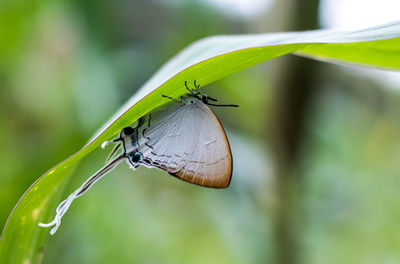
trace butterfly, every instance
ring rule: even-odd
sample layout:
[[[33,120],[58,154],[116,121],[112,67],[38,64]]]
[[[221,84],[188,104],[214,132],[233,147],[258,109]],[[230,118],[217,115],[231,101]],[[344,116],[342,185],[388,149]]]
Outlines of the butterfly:
[[[102,147],[110,143],[117,144],[108,157],[106,165],[91,177],[57,207],[55,220],[47,224],[39,223],[41,227],[55,226],[50,233],[54,234],[61,223],[61,219],[71,204],[73,200],[87,192],[92,185],[122,161],[126,161],[131,168],[135,169],[141,165],[151,168],[158,168],[178,178],[187,182],[207,187],[220,188],[225,188],[229,186],[232,173],[232,156],[230,146],[225,131],[216,115],[209,106],[218,106],[239,107],[232,104],[227,105],[211,103],[218,100],[201,93],[198,86],[194,80],[194,89],[190,89],[185,81],[185,86],[189,93],[177,99],[164,95],[162,96],[171,100],[166,106],[140,118],[135,126],[123,128],[117,139],[103,143]]]

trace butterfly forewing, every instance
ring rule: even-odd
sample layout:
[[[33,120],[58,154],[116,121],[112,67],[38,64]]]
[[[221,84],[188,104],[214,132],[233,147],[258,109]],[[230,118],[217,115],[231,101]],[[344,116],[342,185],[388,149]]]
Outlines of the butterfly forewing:
[[[172,107],[158,118],[154,118],[146,128],[143,134],[143,141],[137,150],[143,155],[142,164],[152,167],[156,167],[167,171],[171,174],[185,181],[204,186],[219,188],[223,188],[229,186],[232,170],[232,160],[230,147],[223,128],[215,115],[209,107],[196,98],[192,98],[189,102],[178,106]]]

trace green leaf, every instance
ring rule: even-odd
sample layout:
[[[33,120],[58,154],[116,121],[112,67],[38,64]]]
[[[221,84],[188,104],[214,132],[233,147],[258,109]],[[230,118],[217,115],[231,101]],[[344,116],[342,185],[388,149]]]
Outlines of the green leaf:
[[[161,95],[163,94],[174,97],[178,97],[186,92],[184,85],[185,80],[191,83],[195,80],[203,86],[229,75],[249,67],[289,53],[315,58],[319,60],[349,63],[373,67],[377,67],[400,70],[400,22],[393,23],[364,30],[349,32],[338,32],[325,30],[252,35],[220,36],[210,37],[196,42],[185,49],[173,58],[158,71],[153,76],[104,126],[90,141],[87,145],[78,152],[51,169],[37,180],[22,197],[11,214],[3,231],[0,243],[0,263],[12,263],[39,262],[43,252],[42,247],[49,230],[38,226],[38,222],[46,222],[53,218],[55,208],[61,197],[62,191],[69,179],[74,165],[109,138],[115,135],[124,127],[132,123],[142,116],[167,102]]]
[[[400,55],[398,47],[400,47],[400,38],[394,38],[394,39],[366,42],[361,45],[358,43],[338,43],[319,45],[315,45],[301,50],[295,53],[295,54],[329,62],[334,62],[370,66],[387,69],[399,70]]]

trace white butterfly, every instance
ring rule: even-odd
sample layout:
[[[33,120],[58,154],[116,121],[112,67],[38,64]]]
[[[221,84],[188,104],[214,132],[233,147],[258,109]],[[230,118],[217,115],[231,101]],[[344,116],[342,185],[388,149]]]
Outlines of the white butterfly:
[[[68,209],[73,200],[81,196],[99,179],[124,160],[134,169],[141,165],[151,168],[161,169],[178,178],[188,182],[203,186],[217,188],[225,188],[229,186],[232,173],[232,157],[229,143],[222,125],[214,113],[207,105],[237,107],[237,105],[217,105],[209,102],[216,100],[199,92],[199,88],[194,81],[195,90],[189,89],[185,81],[186,88],[190,92],[178,100],[162,95],[173,101],[161,110],[149,114],[140,118],[134,128],[128,126],[122,130],[119,137],[112,142],[119,143],[110,154],[108,163],[88,180],[57,207],[55,219],[51,223],[45,224],[40,223],[39,226],[44,227],[55,226],[50,233],[54,234],[60,225],[62,217]],[[115,153],[122,147],[122,151],[119,155]],[[104,142],[103,146],[111,142]]]

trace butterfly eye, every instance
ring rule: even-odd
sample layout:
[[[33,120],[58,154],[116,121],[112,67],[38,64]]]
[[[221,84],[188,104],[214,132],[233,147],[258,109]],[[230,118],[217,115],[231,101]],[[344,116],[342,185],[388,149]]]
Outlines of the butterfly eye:
[[[142,159],[142,155],[140,153],[136,152],[134,153],[130,155],[129,154],[129,158],[132,162],[133,163],[137,163]]]

